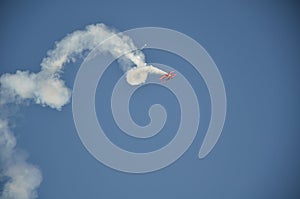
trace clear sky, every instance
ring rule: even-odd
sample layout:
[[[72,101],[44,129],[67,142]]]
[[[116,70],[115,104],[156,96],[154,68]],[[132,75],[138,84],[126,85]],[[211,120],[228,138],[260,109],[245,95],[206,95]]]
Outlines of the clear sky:
[[[155,198],[226,199],[240,198],[249,199],[283,198],[296,199],[300,197],[299,187],[300,181],[299,108],[299,74],[300,53],[299,40],[300,31],[299,20],[299,5],[290,1],[254,1],[242,3],[238,1],[177,1],[83,1],[2,1],[0,5],[0,53],[0,74],[20,70],[39,71],[42,58],[46,56],[46,52],[54,47],[54,43],[75,30],[82,29],[88,24],[103,23],[122,31],[133,28],[150,26],[170,28],[181,32],[193,38],[203,46],[215,61],[223,78],[226,89],[228,106],[226,122],[221,137],[213,150],[206,158],[199,160],[197,155],[209,122],[210,114],[210,104],[207,89],[201,77],[196,75],[184,60],[170,53],[145,49],[146,61],[160,63],[172,66],[178,70],[186,69],[183,73],[190,77],[190,81],[199,84],[195,89],[201,108],[201,119],[198,134],[188,151],[175,163],[161,170],[146,174],[131,174],[119,172],[105,166],[92,157],[84,147],[77,134],[73,120],[71,103],[59,111],[37,105],[21,106],[14,116],[14,132],[17,138],[19,148],[27,151],[30,156],[28,161],[38,166],[43,173],[43,180],[38,190],[39,198],[47,199],[60,198],[66,199],[97,198],[136,198],[151,199]],[[142,87],[133,97],[131,102],[138,107],[130,106],[134,120],[140,124],[148,124],[147,107],[152,103],[162,103],[169,112],[167,123],[160,135],[148,141],[132,140],[122,134],[113,121],[109,107],[110,89],[122,72],[115,62],[107,71],[102,81],[108,81],[105,86],[99,84],[96,97],[96,105],[98,117],[104,129],[114,130],[117,134],[107,135],[110,139],[120,146],[133,151],[147,151],[159,148],[171,139],[178,126],[179,114],[178,104],[174,96],[162,87],[151,85]],[[67,65],[63,77],[68,87],[72,88],[76,74],[82,60]]]

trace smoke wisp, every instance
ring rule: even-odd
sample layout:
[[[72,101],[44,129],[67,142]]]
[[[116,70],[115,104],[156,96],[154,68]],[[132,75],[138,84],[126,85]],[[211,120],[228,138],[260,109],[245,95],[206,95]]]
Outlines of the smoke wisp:
[[[132,85],[138,85],[145,82],[149,73],[162,74],[166,74],[166,72],[145,63],[145,56],[134,44],[131,38],[110,28],[103,24],[88,25],[84,30],[79,30],[69,34],[60,41],[56,42],[54,50],[48,51],[47,55],[41,62],[41,70],[37,73],[33,73],[29,71],[17,71],[13,74],[2,74],[0,77],[0,110],[7,104],[11,103],[18,104],[28,101],[59,110],[70,101],[71,94],[71,90],[66,87],[65,83],[61,78],[63,68],[67,63],[74,62],[86,51],[90,51],[96,47],[107,38],[112,37],[105,45],[101,45],[100,51],[104,53],[109,53],[116,58],[120,57],[118,60],[125,72],[128,83]],[[6,179],[3,188],[0,189],[1,199],[32,199],[37,197],[36,191],[42,180],[42,176],[40,170],[26,161],[26,156],[16,149],[16,139],[13,132],[10,130],[8,119],[4,116],[0,116],[0,174],[0,184],[2,179]]]
[[[10,129],[9,130],[8,121],[0,119],[0,172],[1,170],[0,176],[1,180],[5,183],[2,189],[2,192],[0,198],[3,199],[29,199],[36,198],[37,196],[36,188],[39,186],[42,180],[42,176],[40,170],[35,166],[27,162],[25,153],[21,152],[16,149],[16,139]]]

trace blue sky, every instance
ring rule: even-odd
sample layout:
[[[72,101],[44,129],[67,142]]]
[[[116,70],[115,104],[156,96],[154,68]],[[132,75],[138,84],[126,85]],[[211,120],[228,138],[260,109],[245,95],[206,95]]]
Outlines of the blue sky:
[[[73,120],[71,103],[65,106],[59,111],[37,105],[21,106],[18,112],[14,113],[14,130],[18,143],[18,148],[23,149],[30,154],[28,161],[38,166],[43,173],[43,181],[38,190],[39,198],[47,199],[58,198],[150,198],[274,198],[299,198],[300,194],[297,186],[300,182],[299,129],[299,44],[299,5],[283,1],[256,1],[241,3],[237,1],[218,2],[214,1],[189,2],[133,1],[118,3],[114,1],[49,1],[45,2],[35,1],[1,2],[0,13],[1,24],[0,69],[1,74],[21,70],[39,71],[42,58],[46,56],[46,52],[54,47],[54,42],[62,39],[65,35],[90,24],[103,23],[122,31],[137,27],[154,26],[169,28],[182,32],[193,38],[203,46],[215,61],[223,78],[226,89],[228,106],[226,123],[219,141],[213,150],[206,158],[201,160],[197,158],[198,151],[208,125],[210,114],[208,93],[204,83],[200,76],[195,75],[192,69],[187,69],[184,73],[189,76],[191,82],[199,84],[195,90],[201,106],[201,119],[198,134],[188,151],[175,163],[159,171],[146,174],[127,174],[110,169],[93,158],[83,146],[77,134]],[[162,136],[148,142],[133,140],[121,135],[108,135],[114,142],[132,150],[150,150],[162,145],[170,139],[179,119],[176,98],[162,88],[150,85],[142,88],[131,100],[139,107],[131,107],[134,120],[141,124],[147,124],[146,109],[148,104],[159,103],[165,105],[170,114]],[[107,109],[107,100],[110,94],[109,86],[123,73],[115,62],[109,69],[104,77],[108,82],[105,88],[99,84],[96,99],[97,114],[105,129],[115,128],[111,115]],[[184,67],[188,68],[188,63],[172,54],[153,50],[145,50],[146,60],[173,66],[178,70]],[[63,77],[68,87],[72,88],[77,71],[82,60],[66,66]]]

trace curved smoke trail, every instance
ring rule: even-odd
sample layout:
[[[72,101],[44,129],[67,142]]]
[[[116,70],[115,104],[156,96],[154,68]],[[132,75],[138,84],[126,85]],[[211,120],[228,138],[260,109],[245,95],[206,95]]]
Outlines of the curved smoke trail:
[[[42,60],[41,67],[41,71],[37,73],[33,73],[29,71],[18,71],[14,74],[2,74],[0,77],[0,110],[7,104],[12,103],[18,104],[28,100],[38,104],[59,110],[70,101],[71,93],[70,89],[66,87],[64,81],[60,79],[63,68],[65,64],[75,61],[83,52],[92,50],[104,40],[113,36],[113,38],[99,49],[100,53],[109,53],[114,57],[122,57],[118,60],[125,72],[127,72],[127,82],[132,85],[137,85],[145,82],[147,78],[148,73],[165,74],[165,72],[153,66],[146,64],[144,55],[134,44],[131,38],[112,29],[103,24],[88,25],[84,30],[75,31],[56,43],[53,50],[48,51],[47,56]],[[40,185],[42,178],[40,170],[35,166],[27,162],[25,156],[16,150],[16,140],[13,133],[9,128],[8,118],[2,115],[0,118],[0,158],[1,162],[0,169],[0,177],[5,183],[2,189],[1,199],[29,199],[37,197],[36,188]],[[126,51],[131,53],[124,54]]]

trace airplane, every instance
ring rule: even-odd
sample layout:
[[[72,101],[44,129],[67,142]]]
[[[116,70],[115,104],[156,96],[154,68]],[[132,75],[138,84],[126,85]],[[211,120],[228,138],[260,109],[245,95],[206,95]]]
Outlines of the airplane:
[[[147,44],[145,44],[140,48],[136,49],[131,52],[135,53],[136,51],[140,51],[147,47]]]
[[[168,80],[172,79],[177,75],[173,72],[175,71],[172,71],[168,72],[168,73],[161,76],[160,79],[161,80],[164,82],[168,81]]]
[[[147,47],[147,44],[145,44],[139,49],[142,50],[146,47]]]

